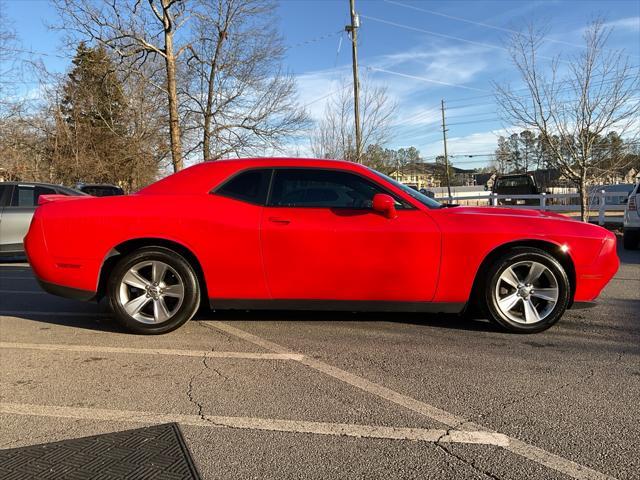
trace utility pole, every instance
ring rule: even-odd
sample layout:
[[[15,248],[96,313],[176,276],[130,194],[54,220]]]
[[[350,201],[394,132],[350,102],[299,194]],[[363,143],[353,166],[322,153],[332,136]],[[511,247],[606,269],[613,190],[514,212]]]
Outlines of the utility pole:
[[[353,87],[354,87],[354,109],[355,125],[356,159],[356,163],[361,163],[361,136],[359,112],[359,87],[358,70],[357,47],[357,30],[359,27],[359,17],[355,10],[355,0],[350,0],[350,6],[351,24],[346,26],[345,30],[351,35],[352,49]]]
[[[444,100],[442,98],[441,101],[442,123],[442,128],[444,148],[444,158],[445,162],[446,178],[448,194],[449,202],[453,201],[452,200],[450,181],[449,163],[448,159],[447,146],[447,142],[446,131],[447,133],[445,118]]]

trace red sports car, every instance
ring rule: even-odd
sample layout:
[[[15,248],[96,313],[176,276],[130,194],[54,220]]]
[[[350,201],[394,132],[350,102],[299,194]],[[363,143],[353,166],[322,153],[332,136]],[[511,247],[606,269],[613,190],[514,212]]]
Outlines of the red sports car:
[[[552,326],[575,301],[592,301],[617,271],[616,236],[602,228],[548,212],[490,207],[447,207],[365,166],[342,161],[289,159],[247,159],[201,163],[156,182],[133,195],[109,197],[43,197],[25,240],[27,256],[43,288],[52,293],[85,301],[107,296],[118,321],[137,333],[164,333],[176,328],[192,317],[204,298],[216,309],[322,309],[362,311],[460,312],[477,305],[496,323],[513,332],[537,332]]]

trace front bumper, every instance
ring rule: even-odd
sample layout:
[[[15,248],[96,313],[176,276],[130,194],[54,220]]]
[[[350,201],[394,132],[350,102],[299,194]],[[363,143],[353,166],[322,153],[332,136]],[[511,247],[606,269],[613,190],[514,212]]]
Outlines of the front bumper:
[[[614,276],[618,270],[620,263],[617,253],[617,239],[613,233],[609,232],[604,240],[599,254],[587,268],[583,267],[576,270],[576,291],[574,297],[574,302],[590,302],[599,296],[602,290]]]

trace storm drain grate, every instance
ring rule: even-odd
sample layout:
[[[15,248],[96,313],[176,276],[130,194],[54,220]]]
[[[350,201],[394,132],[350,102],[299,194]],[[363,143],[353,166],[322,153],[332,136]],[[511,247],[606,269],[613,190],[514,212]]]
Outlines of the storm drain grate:
[[[41,479],[98,480],[142,479],[165,480],[199,480],[200,477],[177,424],[171,423],[118,432],[0,451],[0,478],[7,480]]]

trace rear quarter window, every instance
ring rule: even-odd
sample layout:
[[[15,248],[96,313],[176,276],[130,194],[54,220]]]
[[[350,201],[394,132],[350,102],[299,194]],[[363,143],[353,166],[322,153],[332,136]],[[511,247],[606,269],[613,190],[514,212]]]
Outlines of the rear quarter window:
[[[11,206],[16,207],[33,207],[37,206],[40,195],[51,195],[56,194],[56,190],[52,188],[40,186],[25,186],[19,185],[14,189],[11,202]]]
[[[239,173],[229,179],[216,189],[214,193],[218,195],[258,205],[264,205],[266,202],[267,191],[271,173],[271,169],[255,169]]]

